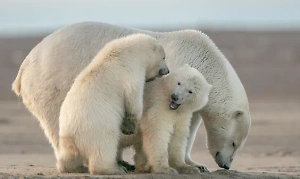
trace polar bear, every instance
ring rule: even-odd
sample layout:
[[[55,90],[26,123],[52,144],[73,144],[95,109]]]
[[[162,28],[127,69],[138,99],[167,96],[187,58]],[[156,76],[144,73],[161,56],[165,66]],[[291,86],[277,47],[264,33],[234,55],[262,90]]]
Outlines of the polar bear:
[[[214,86],[209,97],[209,102],[203,109],[198,111],[193,114],[188,141],[185,158],[186,163],[197,166],[202,166],[194,161],[190,158],[191,150],[199,127],[203,118],[207,133],[207,144],[209,151],[220,167],[225,168],[229,168],[236,153],[242,147],[246,140],[251,122],[251,118],[248,100],[245,90],[238,76],[230,63],[209,37],[200,31],[192,30],[185,30],[169,32],[154,32],[123,27],[97,22],[81,22],[60,29],[46,37],[30,52],[23,62],[16,78],[12,86],[15,93],[22,98],[23,102],[32,114],[37,117],[46,136],[52,145],[55,155],[58,156],[59,152],[59,115],[60,107],[76,76],[90,63],[92,59],[103,46],[111,40],[135,33],[142,33],[150,35],[156,38],[164,48],[167,58],[166,63],[171,71],[187,63],[201,72],[209,83]],[[119,156],[120,163],[123,162]]]
[[[137,172],[142,171],[147,171],[146,166],[151,168],[151,173],[178,173],[190,174],[201,173],[197,167],[188,165],[184,162],[185,157],[185,152],[191,119],[194,112],[199,110],[205,106],[208,101],[208,97],[212,87],[205,79],[201,73],[196,69],[191,67],[188,64],[173,71],[168,75],[145,85],[143,118],[140,121],[140,132],[142,140],[137,144],[135,146],[136,153],[134,158]]]
[[[75,79],[73,84],[61,106],[59,121],[59,145],[60,151],[57,164],[58,169],[61,173],[84,172],[84,162],[88,160],[89,170],[91,174],[122,174],[126,172],[117,165],[116,158],[120,133],[120,127],[124,118],[126,124],[124,128],[126,134],[133,134],[138,120],[142,117],[143,105],[144,83],[150,79],[169,73],[165,61],[165,54],[163,49],[156,39],[144,34],[134,34],[129,36],[114,40],[108,43],[103,48],[95,57],[92,61]]]

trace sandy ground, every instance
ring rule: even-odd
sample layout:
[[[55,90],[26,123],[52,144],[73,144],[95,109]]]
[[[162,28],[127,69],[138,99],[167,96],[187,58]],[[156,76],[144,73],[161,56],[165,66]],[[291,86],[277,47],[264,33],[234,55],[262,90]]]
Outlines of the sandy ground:
[[[300,76],[300,33],[293,32],[287,33],[248,33],[210,32],[210,36],[230,60],[240,77],[247,91],[249,98],[252,117],[252,124],[247,142],[244,147],[235,158],[230,171],[220,170],[206,149],[205,141],[206,134],[204,126],[201,126],[193,148],[192,158],[202,164],[206,164],[212,173],[194,176],[182,175],[139,175],[113,176],[113,178],[208,178],[296,178],[300,178]],[[10,39],[0,37],[0,178],[21,178],[26,176],[32,178],[58,178],[63,177],[76,178],[85,177],[90,175],[59,175],[55,168],[55,161],[52,149],[45,137],[37,121],[25,108],[21,101],[10,91],[11,83],[15,77],[21,62],[32,47],[37,44],[40,38]],[[124,158],[132,163],[132,150],[127,150]]]
[[[228,176],[233,177],[234,175],[246,177],[239,172],[252,173],[248,177],[254,174],[263,174],[263,172],[276,175],[284,178],[288,175],[300,178],[300,136],[299,132],[300,122],[299,118],[300,114],[300,102],[293,102],[289,101],[278,103],[252,102],[251,107],[253,120],[249,136],[246,144],[236,157],[232,165],[232,170],[238,170],[238,173],[223,171]],[[64,175],[59,175],[55,169],[55,161],[51,147],[48,143],[36,119],[30,115],[21,102],[15,101],[0,102],[0,176],[22,176],[22,175],[43,177],[48,176],[66,176]],[[219,169],[208,152],[205,146],[205,128],[201,125],[192,154],[193,159],[208,166],[210,170],[215,171]],[[132,150],[125,151],[125,158],[132,163]],[[212,173],[206,177],[223,175],[222,171],[218,171]],[[142,176],[147,178],[151,176],[148,175]],[[78,176],[76,175],[66,175],[69,176]],[[263,175],[262,177],[270,177]],[[284,174],[283,176],[277,174]]]

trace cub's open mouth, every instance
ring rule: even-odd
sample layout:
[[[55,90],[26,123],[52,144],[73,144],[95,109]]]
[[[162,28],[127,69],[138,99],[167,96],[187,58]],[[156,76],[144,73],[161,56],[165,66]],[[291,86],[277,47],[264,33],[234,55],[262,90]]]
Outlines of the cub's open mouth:
[[[178,104],[172,101],[171,100],[170,107],[173,111],[174,110],[178,109],[178,107],[182,104]]]

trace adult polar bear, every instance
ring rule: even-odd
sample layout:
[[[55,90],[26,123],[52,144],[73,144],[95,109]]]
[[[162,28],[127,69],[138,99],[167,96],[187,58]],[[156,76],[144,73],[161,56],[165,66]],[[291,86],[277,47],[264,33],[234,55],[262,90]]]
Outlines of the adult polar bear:
[[[86,67],[101,48],[108,42],[114,39],[135,33],[145,33],[157,38],[165,50],[167,59],[167,65],[171,71],[187,63],[201,72],[205,77],[209,83],[213,85],[207,106],[200,111],[194,113],[190,127],[191,131],[189,136],[185,159],[187,164],[198,165],[191,160],[190,154],[194,140],[202,118],[206,127],[207,135],[207,144],[209,151],[219,166],[223,168],[229,169],[234,156],[244,143],[247,137],[251,121],[247,96],[243,86],[235,71],[225,57],[218,49],[208,36],[196,30],[189,30],[161,33],[121,27],[104,23],[92,22],[84,22],[71,25],[56,31],[45,38],[31,51],[22,64],[17,77],[13,84],[13,89],[17,95],[21,96],[25,105],[38,119],[46,135],[53,147],[57,158],[59,151],[59,127],[58,122],[60,107],[76,76]]]

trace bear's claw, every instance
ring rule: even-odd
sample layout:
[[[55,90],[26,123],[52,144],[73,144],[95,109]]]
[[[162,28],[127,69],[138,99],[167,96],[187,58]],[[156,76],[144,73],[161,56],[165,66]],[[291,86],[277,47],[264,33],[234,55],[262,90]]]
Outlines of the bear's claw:
[[[200,171],[201,173],[206,172],[210,172],[210,170],[204,165],[198,165],[196,166]]]

